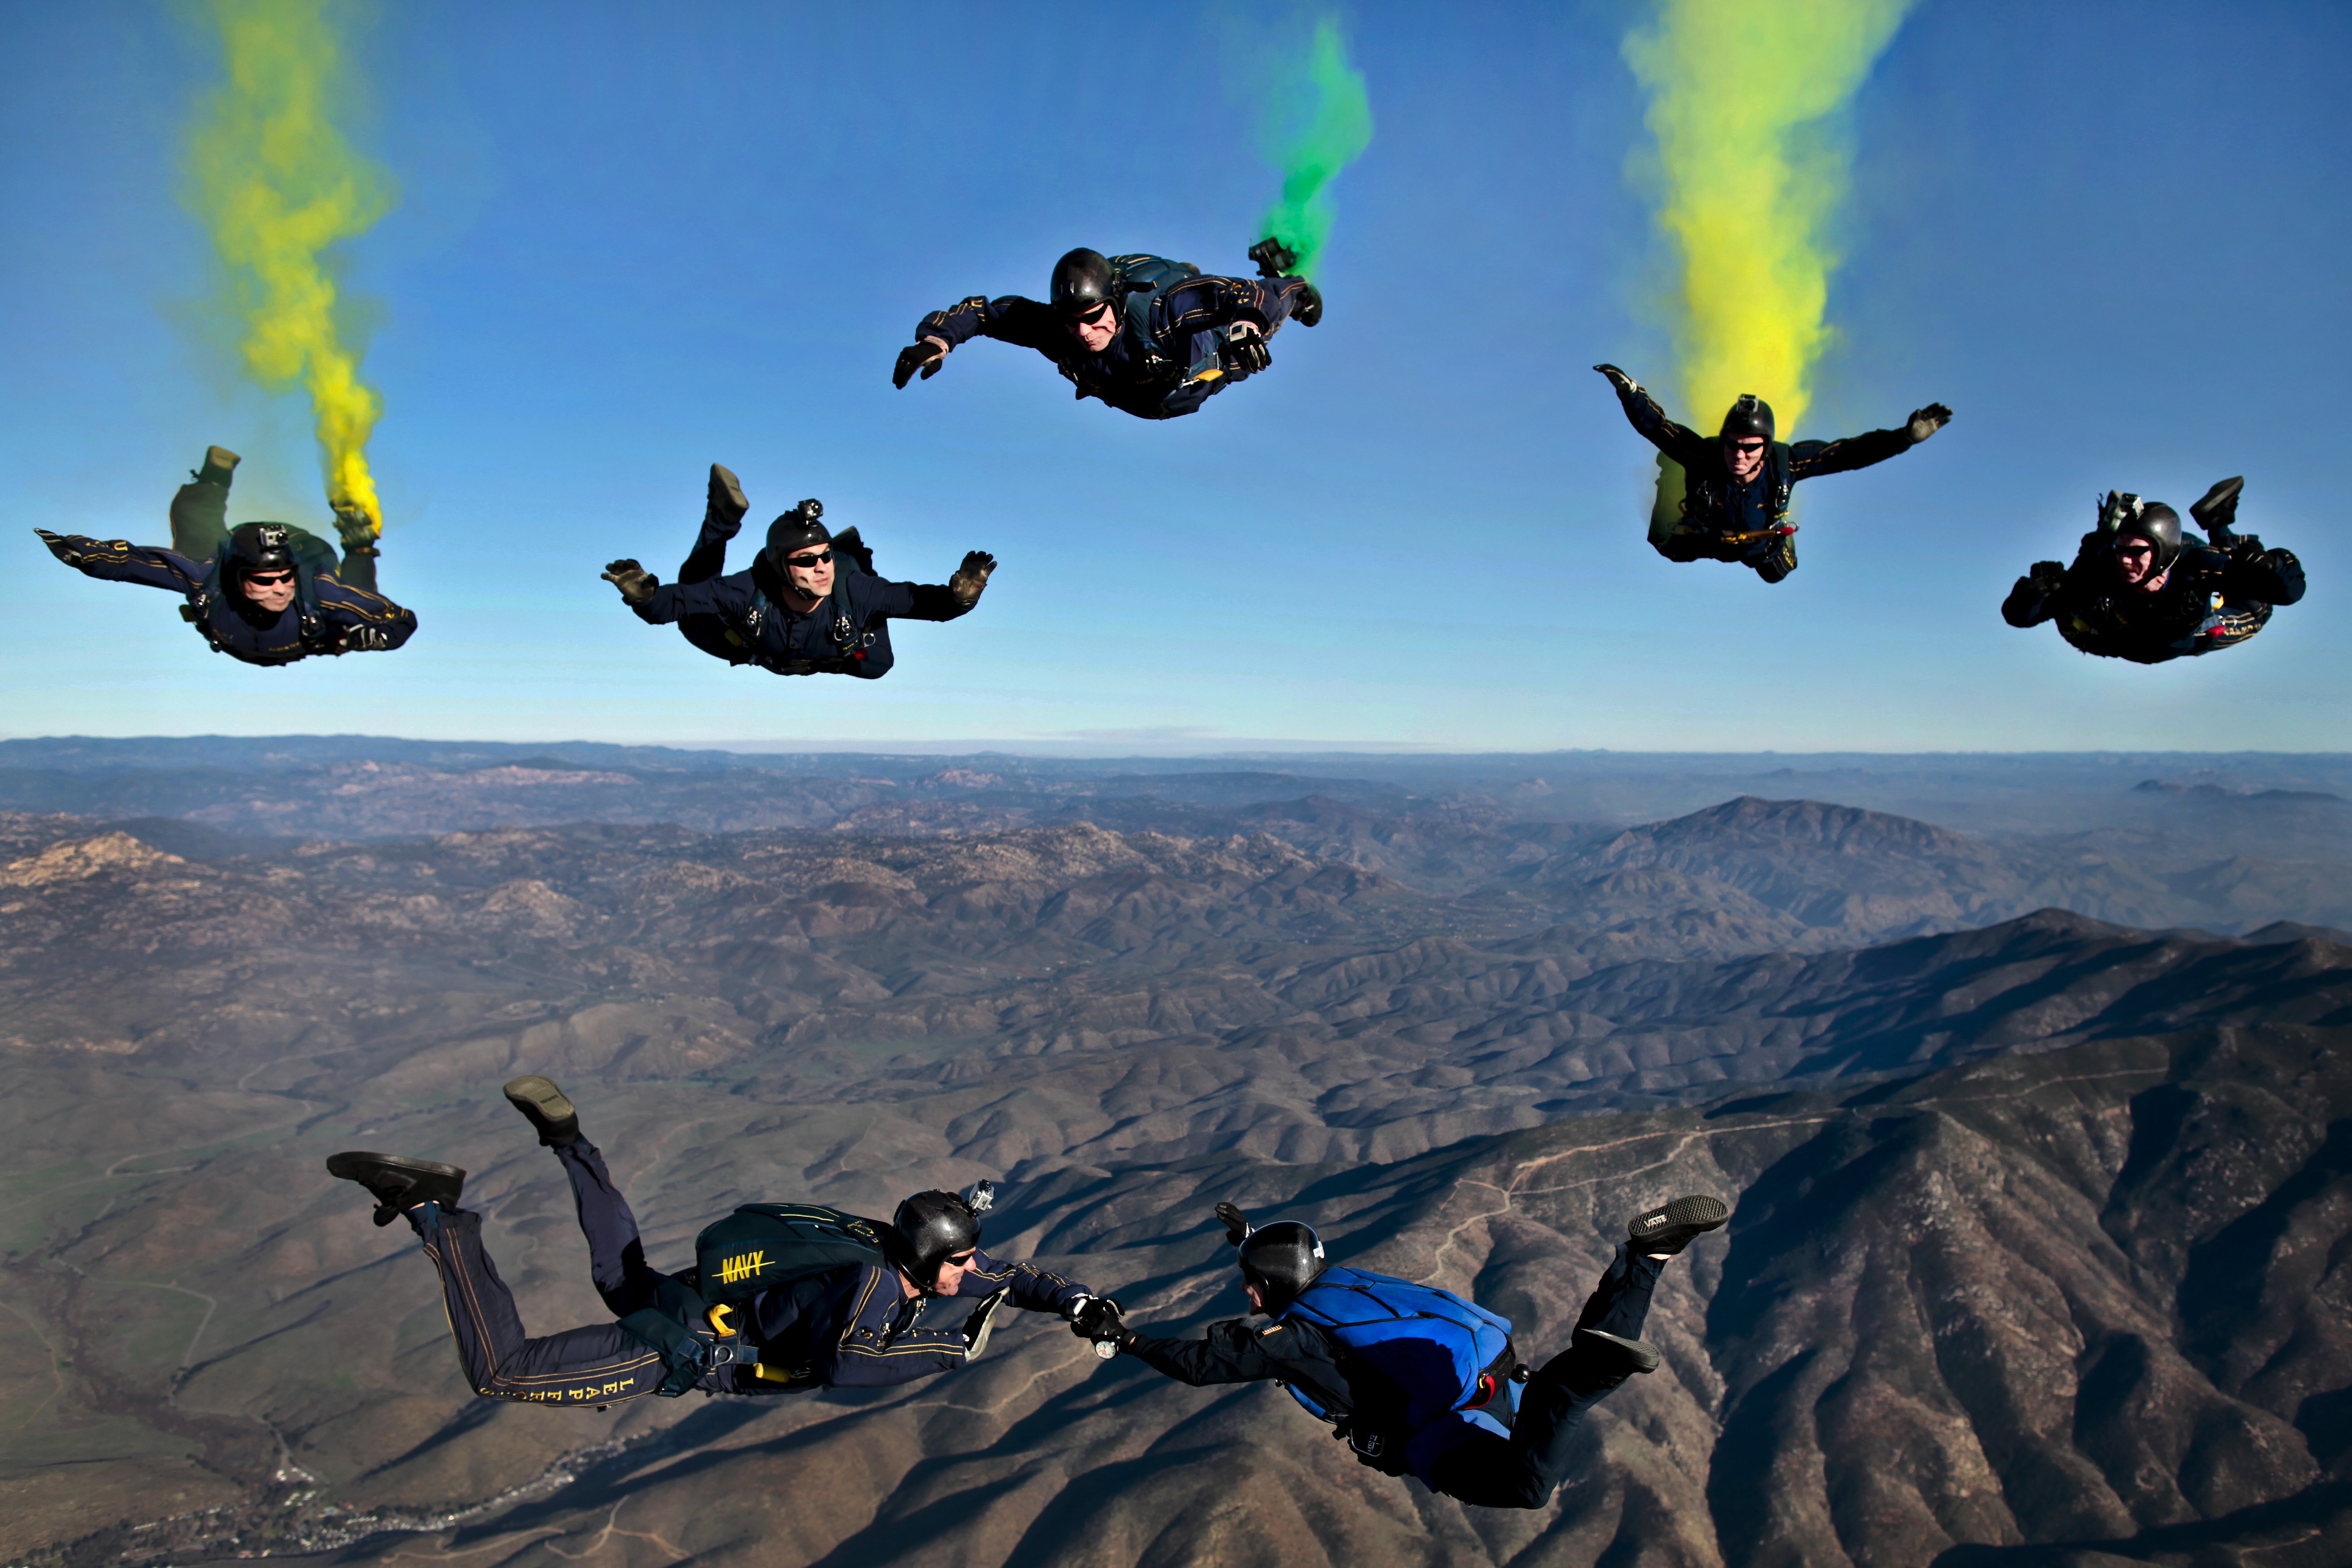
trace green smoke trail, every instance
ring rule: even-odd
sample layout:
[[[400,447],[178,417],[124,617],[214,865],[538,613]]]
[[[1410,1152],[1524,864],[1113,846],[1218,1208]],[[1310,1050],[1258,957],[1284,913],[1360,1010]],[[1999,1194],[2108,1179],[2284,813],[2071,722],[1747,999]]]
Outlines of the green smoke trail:
[[[1348,61],[1344,41],[1335,19],[1318,21],[1303,70],[1284,73],[1260,127],[1262,153],[1283,173],[1281,195],[1260,225],[1259,236],[1273,235],[1298,254],[1297,274],[1311,278],[1334,218],[1328,184],[1368,148],[1374,131],[1365,79]]]

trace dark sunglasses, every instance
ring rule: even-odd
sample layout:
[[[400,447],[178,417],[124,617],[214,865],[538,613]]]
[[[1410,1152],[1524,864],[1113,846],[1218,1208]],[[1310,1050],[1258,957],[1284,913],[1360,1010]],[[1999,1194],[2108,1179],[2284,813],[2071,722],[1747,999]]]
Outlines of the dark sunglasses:
[[[941,1268],[949,1267],[964,1268],[970,1265],[976,1255],[976,1249],[956,1256],[951,1256],[942,1260]]]
[[[246,581],[249,584],[262,585],[276,585],[294,581],[295,574],[289,570],[268,574],[246,574]]]
[[[1071,326],[1106,324],[1106,312],[1115,315],[1115,308],[1109,301],[1104,301],[1082,314],[1068,317]]]
[[[785,563],[790,566],[807,568],[831,563],[835,558],[833,551],[827,550],[818,553],[788,557]]]

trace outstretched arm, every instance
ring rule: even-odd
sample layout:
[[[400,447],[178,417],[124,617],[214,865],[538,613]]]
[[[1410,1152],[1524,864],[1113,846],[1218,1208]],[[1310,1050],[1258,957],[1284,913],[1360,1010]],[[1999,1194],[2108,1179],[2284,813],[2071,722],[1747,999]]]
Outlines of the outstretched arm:
[[[1687,468],[1704,462],[1711,444],[1691,429],[1667,418],[1661,406],[1645,389],[1616,366],[1603,363],[1593,368],[1609,379],[1633,427],[1668,458]]]
[[[135,546],[124,541],[102,541],[78,535],[58,535],[44,530],[36,530],[54,556],[89,576],[102,580],[131,582],[183,594],[190,593],[204,580],[205,566],[187,556],[165,548]]]
[[[647,624],[670,624],[690,615],[713,615],[737,619],[749,612],[751,598],[748,573],[716,576],[697,583],[664,584],[632,558],[610,563],[601,576],[613,583],[631,609]]]
[[[942,622],[959,618],[976,605],[996,564],[995,557],[983,552],[970,552],[947,584],[921,584],[863,576],[835,592],[854,592],[858,597],[858,608],[866,619],[877,616],[896,619],[916,619]]]
[[[1867,432],[1857,437],[1824,442],[1811,441],[1795,443],[1790,446],[1790,480],[1795,481],[1871,466],[1900,454],[1927,439],[1952,419],[1952,410],[1939,404],[1932,404],[1914,412],[1902,428]]]
[[[1263,1340],[1297,1340],[1297,1331],[1276,1324],[1261,1333],[1246,1321],[1236,1320],[1212,1324],[1199,1340],[1160,1339],[1131,1331],[1118,1342],[1122,1352],[1135,1356],[1162,1374],[1192,1386],[1290,1378],[1296,1373],[1287,1358],[1277,1358]]]
[[[985,1297],[1001,1289],[1010,1289],[1012,1302],[1024,1310],[1065,1314],[1071,1304],[1095,1295],[1089,1289],[1060,1275],[1024,1262],[1001,1262],[976,1249],[957,1293],[964,1297]]]
[[[915,343],[901,351],[893,373],[894,385],[902,389],[919,370],[925,380],[938,372],[947,353],[976,336],[985,336],[1055,356],[1066,339],[1066,331],[1050,307],[1022,297],[1011,296],[992,300],[974,295],[946,310],[923,316],[915,331]]]

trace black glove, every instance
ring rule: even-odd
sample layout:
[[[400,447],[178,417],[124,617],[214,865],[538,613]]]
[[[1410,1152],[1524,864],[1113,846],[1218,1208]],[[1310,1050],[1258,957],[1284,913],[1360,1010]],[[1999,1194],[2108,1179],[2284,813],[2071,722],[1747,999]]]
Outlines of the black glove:
[[[1931,404],[1911,413],[1906,425],[1906,430],[1912,443],[1916,445],[1930,437],[1953,418],[1953,410],[1940,404]]]
[[[1248,1236],[1253,1228],[1243,1212],[1231,1203],[1220,1203],[1214,1208],[1215,1216],[1226,1226],[1227,1233],[1225,1239],[1228,1245],[1238,1247]]]
[[[1607,377],[1622,397],[1637,394],[1642,390],[1639,384],[1613,364],[1602,363],[1591,368]]]
[[[85,547],[89,542],[82,536],[64,536],[36,528],[35,531],[58,560],[70,566],[80,567],[86,552]]]
[[[391,645],[389,635],[383,628],[372,626],[352,626],[342,632],[339,639],[338,653],[343,653],[388,650]]]
[[[984,1298],[967,1318],[962,1331],[967,1349],[967,1360],[976,1359],[983,1351],[992,1332],[995,1317],[1010,1292],[1008,1286],[999,1289]]]
[[[1225,341],[1223,353],[1227,368],[1227,374],[1234,379],[1241,379],[1269,367],[1271,362],[1270,346],[1261,333],[1235,333]]]
[[[610,563],[601,576],[616,586],[626,603],[634,605],[646,602],[659,584],[658,577],[644,571],[635,559],[624,559]]]
[[[900,350],[892,375],[894,387],[903,389],[919,370],[922,379],[928,379],[938,373],[943,363],[945,353],[934,342],[921,342]]]
[[[967,553],[958,570],[950,580],[948,587],[952,597],[967,609],[977,603],[997,564],[996,559],[986,552],[974,551]]]
[[[2058,562],[2044,561],[2034,563],[2025,580],[2035,593],[2046,596],[2058,591],[2063,585],[2067,569]]]
[[[1096,1356],[1104,1360],[1112,1359],[1127,1342],[1129,1333],[1123,1322],[1120,1305],[1115,1300],[1090,1297],[1075,1303],[1071,1315],[1073,1333],[1091,1342]]]
[[[1077,1337],[1099,1342],[1106,1339],[1116,1341],[1124,1331],[1120,1320],[1121,1307],[1115,1300],[1101,1297],[1087,1296],[1079,1298],[1070,1304],[1066,1315]]]

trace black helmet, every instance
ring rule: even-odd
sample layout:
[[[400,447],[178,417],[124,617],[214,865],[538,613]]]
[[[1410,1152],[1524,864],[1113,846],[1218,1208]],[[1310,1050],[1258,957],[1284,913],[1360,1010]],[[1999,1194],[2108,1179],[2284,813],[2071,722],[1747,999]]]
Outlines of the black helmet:
[[[1119,297],[1115,272],[1107,258],[1093,249],[1082,247],[1068,252],[1056,263],[1052,274],[1050,298],[1053,308],[1073,321],[1088,315],[1104,303],[1118,304]]]
[[[787,556],[814,545],[830,543],[832,536],[820,521],[824,510],[821,501],[810,498],[773,521],[768,531],[761,557],[777,572],[782,573]]]
[[[1752,394],[1742,394],[1725,416],[1718,437],[1726,438],[1737,436],[1761,436],[1768,443],[1775,437],[1774,416],[1770,405]]]
[[[911,1195],[897,1208],[890,1236],[894,1258],[919,1286],[927,1289],[937,1280],[940,1266],[948,1258],[975,1248],[982,1236],[982,1224],[972,1204],[955,1194],[932,1189]]]
[[[2154,574],[2165,573],[2179,557],[2182,547],[2182,522],[2177,511],[2168,504],[2112,491],[2104,508],[2103,521],[2114,537],[2134,536],[2147,539],[2154,546]]]
[[[294,570],[296,563],[290,542],[291,531],[281,523],[256,521],[237,525],[228,535],[223,563],[227,573],[241,576],[254,573]]]
[[[1326,1268],[1325,1252],[1318,1236],[1310,1226],[1297,1222],[1282,1221],[1252,1229],[1239,1246],[1239,1264],[1245,1280],[1260,1288],[1263,1310],[1270,1313],[1285,1310]]]

